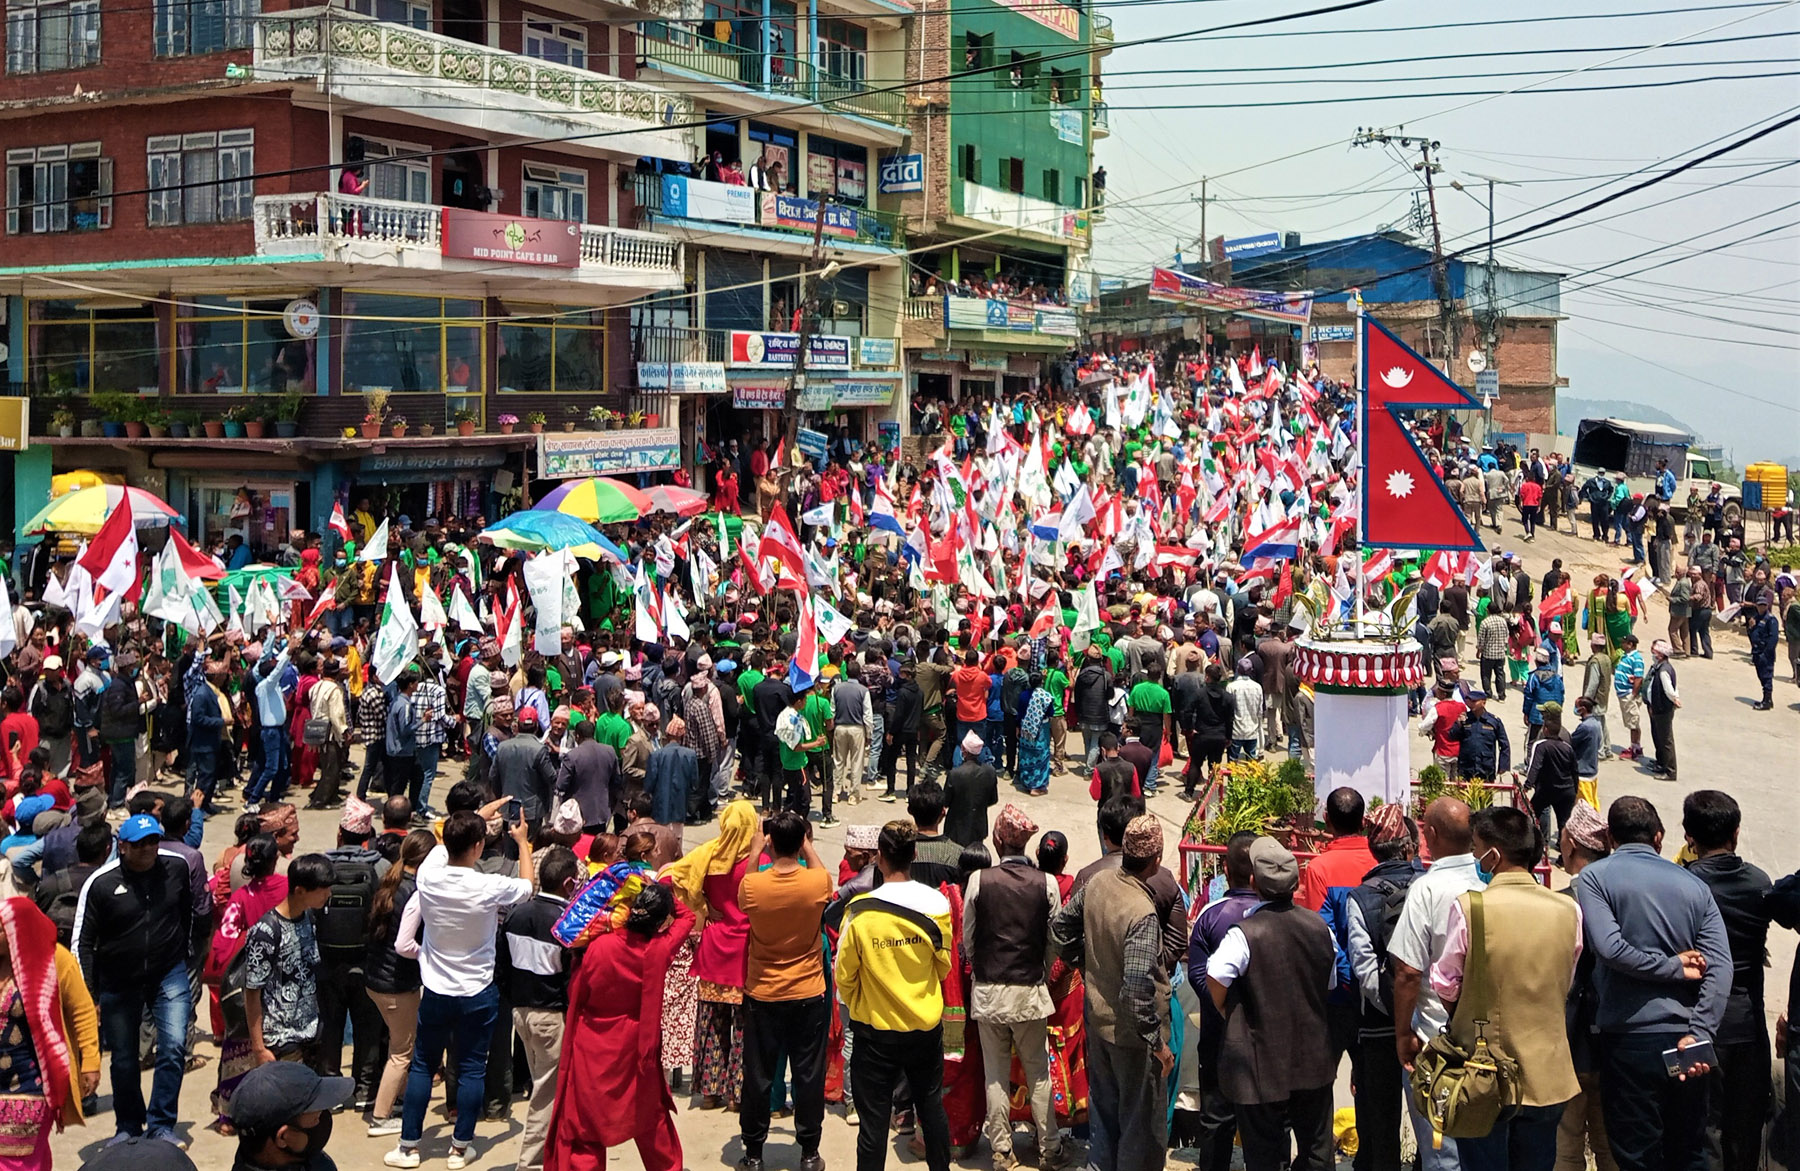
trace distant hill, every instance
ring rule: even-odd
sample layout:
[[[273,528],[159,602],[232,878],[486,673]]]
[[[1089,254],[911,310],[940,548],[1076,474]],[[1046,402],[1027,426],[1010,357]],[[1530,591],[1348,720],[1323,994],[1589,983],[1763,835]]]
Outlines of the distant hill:
[[[1560,433],[1573,436],[1581,419],[1613,417],[1676,427],[1704,442],[1710,438],[1698,428],[1661,410],[1643,403],[1614,400],[1597,400],[1580,398],[1562,394],[1557,398],[1557,417]]]

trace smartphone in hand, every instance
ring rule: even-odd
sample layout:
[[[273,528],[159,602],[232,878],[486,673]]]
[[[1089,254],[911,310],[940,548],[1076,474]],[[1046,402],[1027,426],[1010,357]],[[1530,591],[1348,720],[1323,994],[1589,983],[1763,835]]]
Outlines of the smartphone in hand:
[[[1668,1076],[1672,1078],[1691,1072],[1696,1065],[1704,1065],[1717,1069],[1718,1062],[1712,1041],[1699,1041],[1684,1048],[1677,1047],[1664,1050],[1662,1056]]]
[[[522,803],[519,798],[515,797],[509,800],[505,808],[504,815],[505,821],[509,824],[518,824],[522,819]]]

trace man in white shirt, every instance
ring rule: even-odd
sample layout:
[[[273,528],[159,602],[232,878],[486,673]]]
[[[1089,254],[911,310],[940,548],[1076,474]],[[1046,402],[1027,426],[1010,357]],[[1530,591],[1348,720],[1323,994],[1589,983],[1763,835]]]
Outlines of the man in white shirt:
[[[1423,976],[1444,955],[1452,911],[1460,895],[1487,885],[1471,852],[1470,812],[1466,804],[1454,798],[1440,797],[1427,809],[1420,825],[1433,863],[1430,869],[1412,882],[1387,950],[1394,963],[1394,1015],[1397,1052],[1402,1066],[1409,1072],[1424,1043],[1444,1030],[1447,1020],[1444,1004]],[[1461,1171],[1454,1139],[1444,1138],[1441,1148],[1433,1149],[1430,1123],[1415,1109],[1408,1094],[1408,1109],[1418,1142],[1423,1171]]]
[[[418,867],[415,896],[407,905],[399,927],[396,949],[403,956],[419,959],[423,984],[418,1031],[407,1081],[399,1146],[384,1157],[387,1167],[414,1168],[420,1166],[419,1143],[435,1070],[452,1036],[458,1040],[457,1118],[446,1166],[451,1171],[465,1167],[475,1124],[481,1113],[489,1042],[498,1016],[499,993],[494,981],[497,927],[500,913],[534,895],[532,852],[523,819],[510,828],[519,850],[519,878],[486,873],[478,869],[487,836],[487,822],[480,813],[464,810],[452,814],[445,820],[442,841]]]

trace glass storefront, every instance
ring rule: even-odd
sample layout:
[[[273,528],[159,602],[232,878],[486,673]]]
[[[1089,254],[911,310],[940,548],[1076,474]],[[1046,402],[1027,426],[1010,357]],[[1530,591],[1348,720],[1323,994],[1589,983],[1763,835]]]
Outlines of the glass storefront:
[[[606,340],[603,311],[544,306],[521,308],[514,306],[512,318],[498,326],[498,376],[500,392],[603,392],[606,388]]]
[[[342,316],[339,322],[340,385],[344,394],[381,389],[401,393],[437,391],[478,396],[483,388],[482,301],[469,299],[443,298],[345,291],[342,296]]]
[[[75,300],[33,300],[29,302],[27,335],[29,383],[35,393],[88,393],[99,391],[153,394],[160,392],[159,359],[162,350],[154,306],[148,303],[127,305],[97,304]]]
[[[176,309],[176,393],[311,393],[315,388],[316,340],[291,337],[282,315],[290,298],[254,302],[214,296],[181,302]]]

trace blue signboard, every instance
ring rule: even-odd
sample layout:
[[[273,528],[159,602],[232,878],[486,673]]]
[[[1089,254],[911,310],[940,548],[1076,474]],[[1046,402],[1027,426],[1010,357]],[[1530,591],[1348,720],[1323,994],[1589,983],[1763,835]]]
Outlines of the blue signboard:
[[[1224,257],[1233,260],[1244,259],[1280,250],[1282,246],[1279,233],[1275,232],[1266,232],[1255,236],[1225,239],[1223,243]]]
[[[817,467],[823,467],[827,460],[827,436],[820,432],[806,428],[798,428],[797,433],[797,444],[803,454],[814,462]]]
[[[880,160],[878,175],[878,191],[882,194],[918,193],[924,191],[924,154],[887,155]]]

